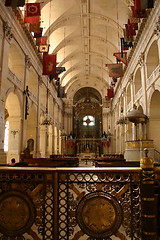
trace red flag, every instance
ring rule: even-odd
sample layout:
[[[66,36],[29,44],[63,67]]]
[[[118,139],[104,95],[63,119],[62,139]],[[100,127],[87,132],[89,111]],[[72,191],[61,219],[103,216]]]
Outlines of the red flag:
[[[108,139],[107,141],[107,147],[111,146],[110,145],[110,141]]]
[[[143,18],[147,17],[146,10],[142,7],[143,3],[141,2],[144,0],[135,0],[135,7],[134,5],[135,11],[135,17],[138,18]]]
[[[132,17],[136,18],[134,17],[136,17],[135,10],[135,6],[131,6],[132,13]]]
[[[141,0],[135,0],[135,10],[137,10],[141,9]]]
[[[109,99],[114,97],[114,92],[113,88],[109,88],[111,89],[107,89],[107,96]]]
[[[39,16],[40,14],[40,3],[26,3],[26,17]]]
[[[34,33],[34,38],[38,38],[42,37],[43,28],[40,28],[38,33]]]
[[[128,24],[125,24],[126,29],[127,33],[128,36],[132,36],[136,35],[135,29],[136,30],[138,30],[138,24],[137,24],[132,23],[131,25],[129,18],[128,20]]]
[[[30,32],[39,33],[40,27],[40,22],[36,23],[30,23]]]
[[[47,37],[45,36],[41,37],[36,39],[36,45],[46,45],[47,39]]]
[[[40,17],[38,16],[34,16],[32,17],[25,17],[24,21],[26,22],[24,23],[36,23],[40,22]]]
[[[55,75],[56,73],[56,55],[45,53],[43,53],[43,75]]]

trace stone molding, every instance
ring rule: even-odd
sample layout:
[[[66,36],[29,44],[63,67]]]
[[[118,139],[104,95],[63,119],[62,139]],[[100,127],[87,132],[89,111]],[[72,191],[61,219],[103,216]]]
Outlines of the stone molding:
[[[30,69],[31,65],[31,60],[27,54],[25,57],[25,67],[28,69]]]
[[[6,40],[10,43],[13,37],[13,35],[12,28],[9,26],[8,22],[4,22],[3,29],[4,27],[4,33]]]
[[[159,37],[160,35],[160,17],[159,15],[158,20],[156,23],[154,30],[154,34]]]
[[[138,62],[141,67],[144,65],[144,53],[141,53],[139,57],[139,58]]]

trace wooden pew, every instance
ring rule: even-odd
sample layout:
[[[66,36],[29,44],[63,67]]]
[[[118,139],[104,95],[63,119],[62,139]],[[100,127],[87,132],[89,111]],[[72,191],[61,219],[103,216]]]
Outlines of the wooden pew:
[[[47,167],[77,167],[79,164],[79,159],[77,158],[72,158],[66,157],[64,158],[60,157],[56,159],[46,158],[32,158],[26,159],[28,158],[23,159],[24,163],[27,163],[29,167],[30,166]]]
[[[103,161],[105,162],[101,161],[99,162],[95,162],[95,167],[140,167],[140,162],[138,161],[109,161],[111,162],[107,161],[109,162]]]

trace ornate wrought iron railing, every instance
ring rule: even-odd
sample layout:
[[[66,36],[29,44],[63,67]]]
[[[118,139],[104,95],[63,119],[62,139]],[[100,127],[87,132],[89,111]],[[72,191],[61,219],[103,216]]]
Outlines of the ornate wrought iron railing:
[[[0,169],[0,240],[59,240],[90,240],[99,239],[104,240],[115,239],[131,239],[135,240],[140,239],[144,240],[151,239],[156,239],[152,231],[148,233],[144,232],[148,238],[143,237],[142,229],[143,221],[140,220],[150,214],[142,214],[142,204],[141,193],[144,201],[146,192],[141,188],[143,176],[141,168],[103,168],[99,169],[93,168],[32,168],[4,167]],[[157,170],[156,177],[160,173]]]

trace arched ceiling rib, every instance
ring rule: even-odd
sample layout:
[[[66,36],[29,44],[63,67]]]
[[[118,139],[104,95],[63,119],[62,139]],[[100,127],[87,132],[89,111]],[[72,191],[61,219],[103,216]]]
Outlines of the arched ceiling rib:
[[[113,54],[120,51],[120,37],[123,37],[123,28],[131,14],[131,10],[128,6],[133,5],[133,0],[64,0],[43,0],[43,2],[40,0],[28,0],[28,2],[41,2],[41,27],[43,27],[43,35],[48,37],[48,41],[50,45],[50,49],[49,53],[57,54],[57,58],[58,66],[65,67],[66,71],[61,74],[60,73],[61,83],[66,86],[67,96],[69,92],[73,96],[79,87],[91,86],[99,89],[102,95],[106,92],[106,88],[109,86],[112,79],[109,77],[108,70],[105,66],[107,64],[116,63],[116,59]]]

